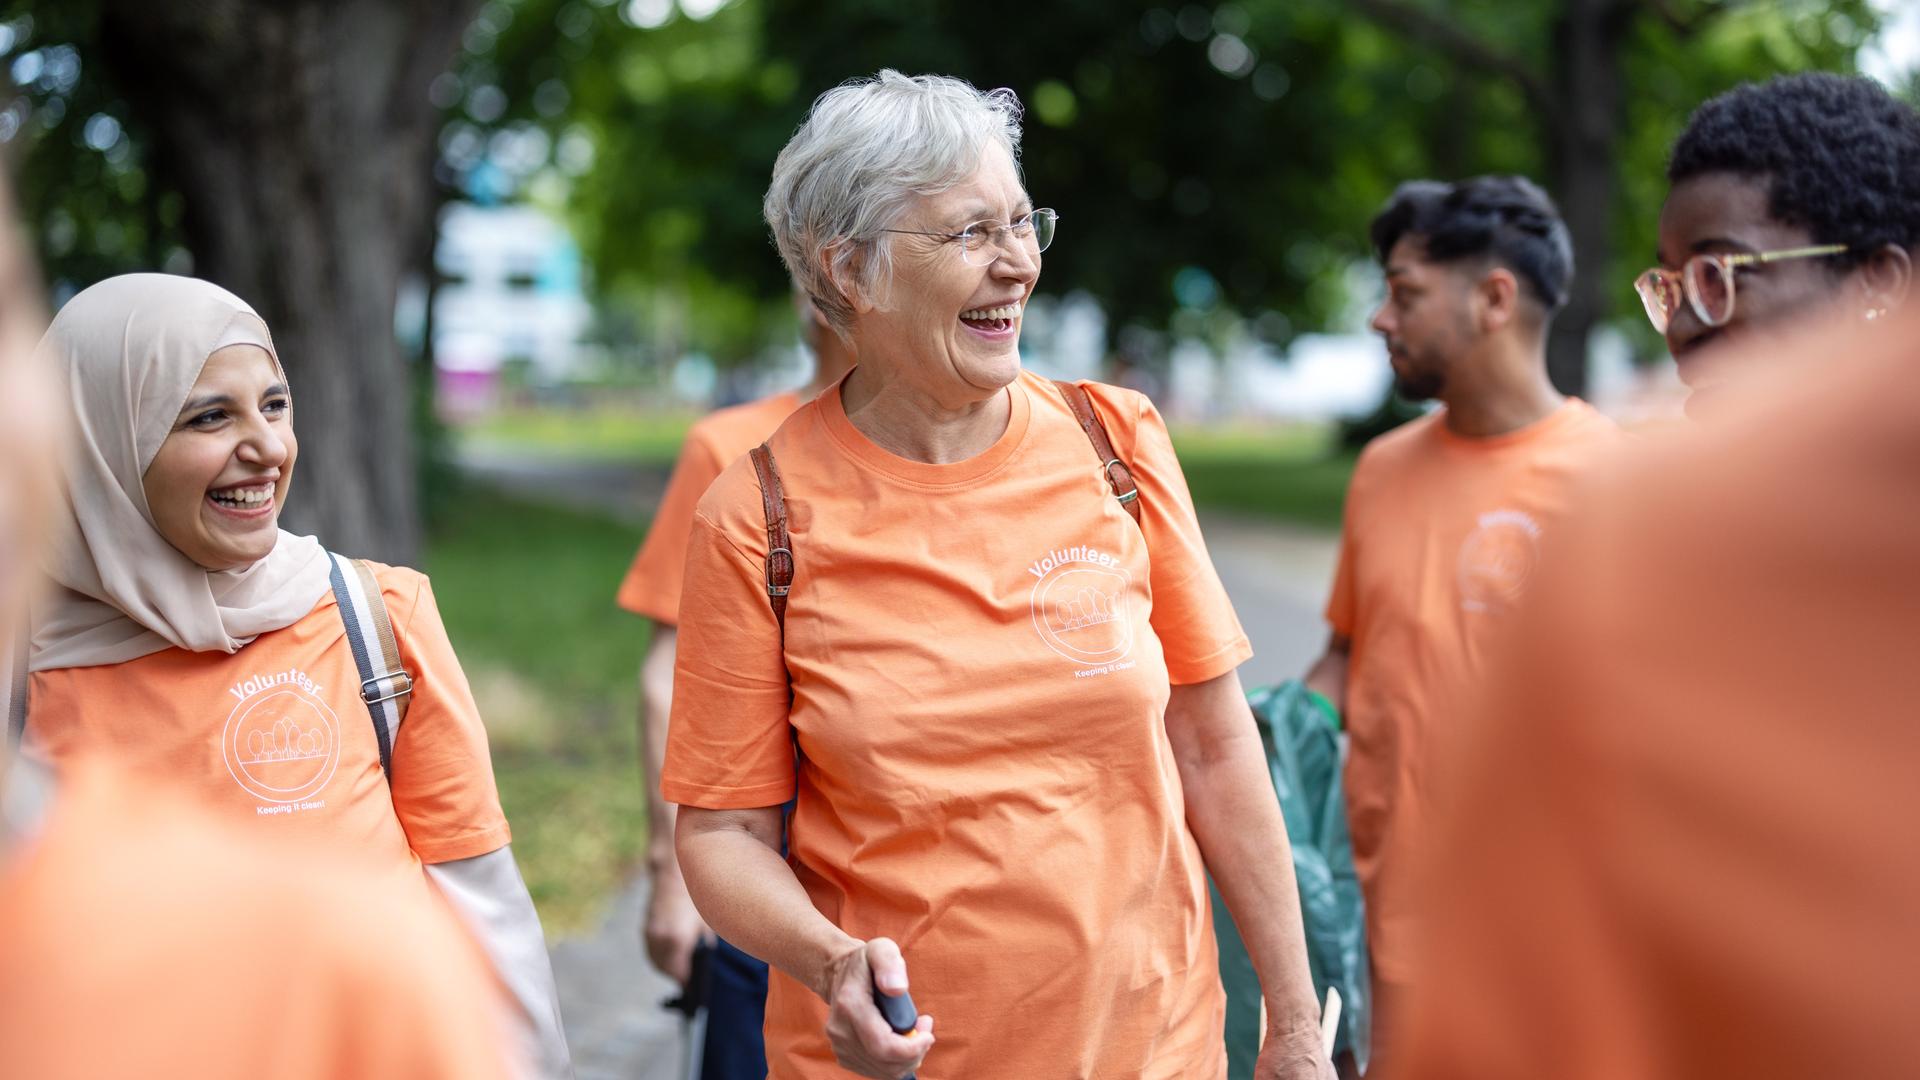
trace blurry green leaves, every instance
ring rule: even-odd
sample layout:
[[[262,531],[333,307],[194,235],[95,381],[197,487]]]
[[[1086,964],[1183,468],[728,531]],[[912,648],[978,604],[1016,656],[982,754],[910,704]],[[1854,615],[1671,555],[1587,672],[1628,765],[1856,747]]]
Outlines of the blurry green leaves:
[[[12,162],[16,201],[24,209],[43,269],[58,294],[113,274],[140,269],[184,269],[190,264],[181,245],[182,202],[176,194],[158,187],[150,170],[151,135],[133,118],[100,59],[97,4],[93,0],[29,3],[0,3],[0,62],[13,92],[0,100],[0,148]]]
[[[1074,93],[1065,83],[1055,79],[1046,79],[1038,83],[1033,90],[1031,101],[1031,111],[1041,122],[1053,127],[1066,127],[1072,124],[1078,112],[1078,103]]]
[[[1510,171],[1548,178],[1546,123],[1526,89],[1507,74],[1465,64],[1374,22],[1337,0],[760,0],[513,0],[509,20],[490,19],[491,47],[463,62],[466,85],[497,85],[509,103],[494,127],[533,122],[548,129],[569,212],[603,300],[632,309],[659,347],[698,347],[726,365],[791,332],[783,272],[759,214],[773,159],[820,91],[883,67],[961,75],[981,87],[1012,86],[1028,107],[1024,169],[1032,193],[1074,224],[1047,256],[1041,291],[1087,290],[1124,326],[1163,330],[1194,306],[1196,273],[1210,283],[1205,312],[1248,315],[1268,338],[1331,325],[1371,298],[1349,267],[1367,259],[1365,224],[1397,183],[1412,177]],[[1672,0],[1633,9],[1619,160],[1622,274],[1650,244],[1666,148],[1693,105],[1738,80],[1806,66],[1845,67],[1875,19],[1865,0]],[[1572,0],[1402,0],[1515,59],[1538,80],[1553,79],[1553,37]]]
[[[798,74],[763,49],[758,0],[515,0],[511,26],[489,51],[463,58],[462,77],[495,73],[511,104],[501,124],[534,123],[550,130],[557,191],[592,272],[592,290],[613,315],[603,324],[627,338],[610,342],[668,361],[687,348],[706,352],[724,366],[747,358],[792,327],[783,276],[760,219],[760,199],[771,158],[797,119]],[[565,99],[564,112],[539,109],[540,96]]]
[[[624,57],[620,65],[620,85],[632,102],[642,105],[655,105],[665,100],[669,90],[669,77],[665,66],[656,56],[641,54]]]

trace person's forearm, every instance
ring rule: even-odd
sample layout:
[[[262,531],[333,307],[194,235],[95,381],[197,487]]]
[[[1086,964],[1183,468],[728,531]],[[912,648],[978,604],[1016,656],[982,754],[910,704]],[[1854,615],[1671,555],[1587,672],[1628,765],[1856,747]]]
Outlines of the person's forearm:
[[[677,643],[676,627],[668,624],[655,624],[640,671],[640,706],[639,726],[642,771],[649,816],[648,871],[656,877],[678,875],[674,854],[677,807],[662,797],[659,781],[665,757],[672,693],[673,668]]]
[[[1307,688],[1324,696],[1344,718],[1346,710],[1346,691],[1350,657],[1350,646],[1348,640],[1336,634],[1331,640],[1326,651],[1309,670],[1302,681]]]
[[[786,862],[765,839],[742,827],[717,827],[682,817],[678,837],[678,858],[688,888],[702,917],[721,937],[748,954],[760,958],[825,997],[830,963],[862,945],[820,914]]]
[[[1269,1023],[1279,1030],[1309,1033],[1317,1029],[1319,1010],[1312,984],[1289,843],[1255,728],[1249,722],[1244,735],[1236,734],[1215,744],[1205,759],[1180,763],[1188,823],[1258,973],[1268,1009]]]

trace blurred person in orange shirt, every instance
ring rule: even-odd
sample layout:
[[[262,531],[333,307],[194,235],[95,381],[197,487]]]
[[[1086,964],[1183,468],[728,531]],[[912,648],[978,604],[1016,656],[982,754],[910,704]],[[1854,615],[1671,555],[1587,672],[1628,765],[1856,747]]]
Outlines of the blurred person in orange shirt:
[[[270,842],[212,818],[164,780],[91,755],[54,774],[13,755],[11,736],[0,747],[0,1076],[53,1080],[138,1076],[158,1080],[502,1080],[512,1074],[504,1021],[507,1002],[481,956],[440,904],[321,854]],[[60,412],[42,371],[24,362],[46,318],[11,230],[0,238],[0,652],[13,667],[29,591],[57,494],[54,454]]]
[[[1487,688],[1489,699],[1449,786],[1455,811],[1435,833],[1428,878],[1436,910],[1395,1077],[1426,1080],[1768,1078],[1920,1076],[1914,960],[1920,953],[1920,850],[1913,841],[1920,800],[1920,378],[1920,310],[1865,323],[1843,309],[1772,341],[1728,347],[1728,360],[1753,369],[1708,417],[1637,445],[1588,485]],[[1796,367],[1805,354],[1822,356],[1818,380]]]
[[[1367,910],[1377,1033],[1384,1031],[1412,975],[1410,943],[1424,900],[1408,886],[1421,821],[1432,812],[1426,789],[1432,754],[1454,736],[1463,718],[1452,692],[1479,677],[1487,644],[1524,593],[1552,524],[1566,510],[1573,476],[1618,437],[1615,426],[1582,401],[1560,396],[1547,379],[1545,350],[1549,323],[1566,298],[1574,260],[1567,231],[1547,195],[1521,177],[1486,176],[1451,184],[1423,181],[1404,184],[1372,223],[1372,238],[1389,290],[1371,325],[1386,341],[1401,395],[1445,406],[1371,442],[1358,461],[1348,491],[1340,557],[1326,613],[1333,634],[1306,682],[1342,715],[1351,739],[1345,782],[1351,837]],[[1391,1046],[1376,1038],[1374,1057],[1391,1058]]]
[[[853,364],[852,352],[801,293],[794,298],[803,338],[814,360],[814,373],[806,387],[715,411],[690,427],[670,479],[644,541],[620,585],[616,601],[624,609],[649,619],[653,625],[640,670],[641,704],[640,731],[649,813],[648,867],[651,889],[642,931],[649,958],[657,969],[684,986],[689,982],[695,948],[704,941],[712,945],[707,976],[707,1021],[699,1054],[702,1078],[763,1077],[766,1071],[762,1032],[767,984],[767,964],[714,937],[694,907],[674,853],[675,805],[662,799],[658,782],[665,753],[688,536],[698,500],[727,466],[767,439],[791,413],[839,380]]]
[[[1811,72],[1738,87],[1697,108],[1672,150],[1667,174],[1671,187],[1659,222],[1658,266],[1640,275],[1635,286],[1656,329],[1664,334],[1683,380],[1694,389],[1688,412],[1697,414],[1729,380],[1762,359],[1762,353],[1725,348],[1836,310],[1867,320],[1880,320],[1904,304],[1910,291],[1920,228],[1920,113],[1866,77]],[[1817,348],[1808,353],[1825,363],[1832,351]]]

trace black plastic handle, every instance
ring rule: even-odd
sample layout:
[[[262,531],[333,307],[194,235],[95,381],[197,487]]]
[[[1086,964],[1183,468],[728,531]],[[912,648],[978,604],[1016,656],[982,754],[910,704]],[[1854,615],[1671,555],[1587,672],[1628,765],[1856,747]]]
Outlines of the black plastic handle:
[[[895,1033],[905,1035],[916,1028],[918,1013],[910,995],[904,992],[896,996],[883,993],[875,982],[873,986],[873,999],[884,1020]],[[901,1080],[915,1080],[914,1073],[908,1072]]]
[[[898,1034],[906,1034],[915,1029],[918,1013],[910,995],[904,992],[896,996],[883,993],[876,984],[873,991],[874,1002],[891,1029]]]

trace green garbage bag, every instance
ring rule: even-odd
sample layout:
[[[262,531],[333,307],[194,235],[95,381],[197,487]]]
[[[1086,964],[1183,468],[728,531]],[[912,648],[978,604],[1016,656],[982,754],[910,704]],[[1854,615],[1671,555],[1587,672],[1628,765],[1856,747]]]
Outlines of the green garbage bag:
[[[1247,695],[1260,732],[1291,845],[1311,971],[1318,999],[1325,1002],[1328,987],[1337,987],[1343,1002],[1335,1052],[1350,1051],[1363,1073],[1369,1059],[1371,999],[1363,901],[1354,866],[1342,788],[1339,734],[1332,719],[1297,679],[1276,686],[1256,688]],[[1260,985],[1250,958],[1217,888],[1211,889],[1221,976],[1228,998],[1226,1030],[1230,1080],[1251,1080],[1262,1034]]]

